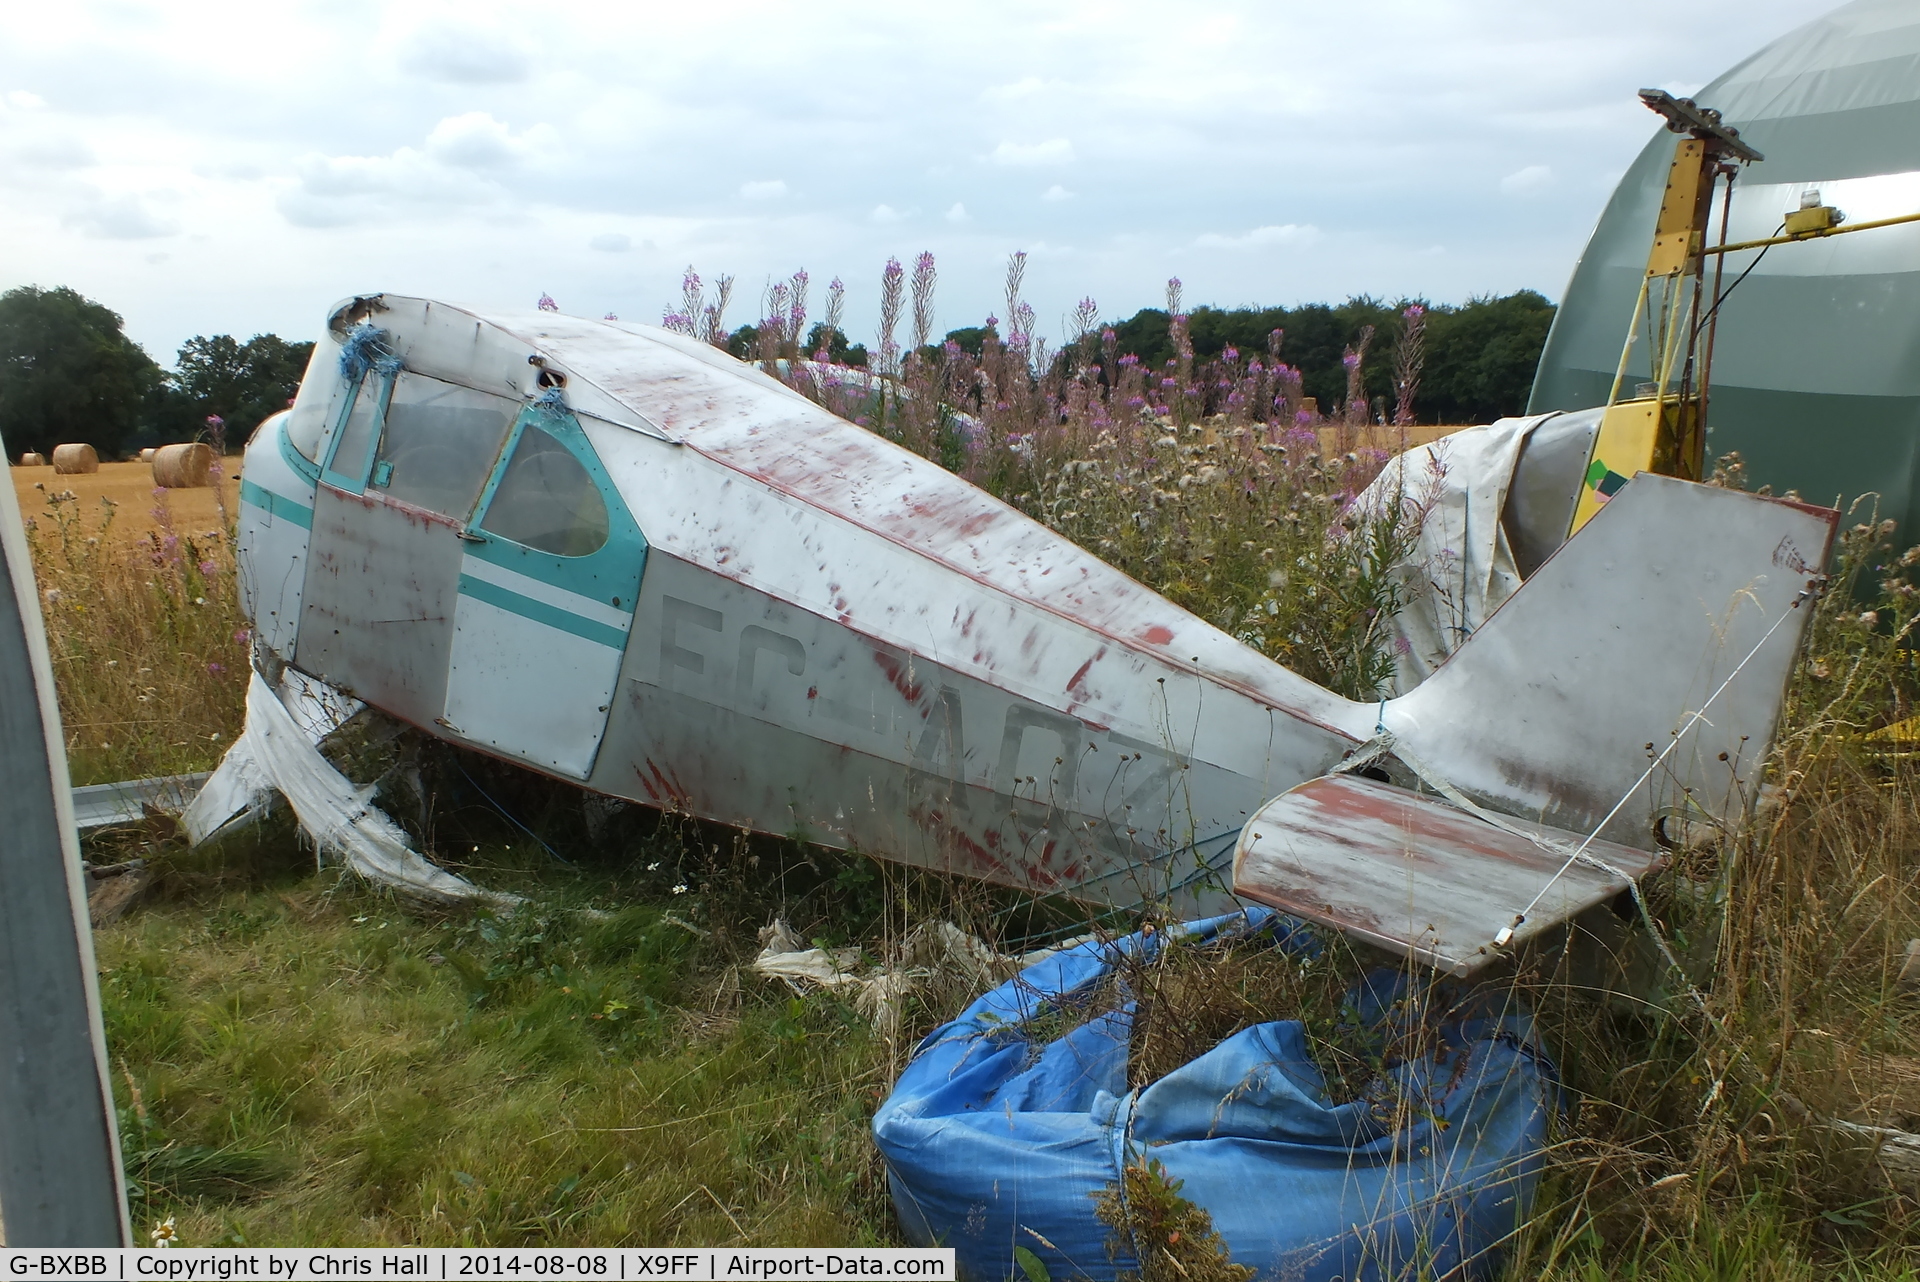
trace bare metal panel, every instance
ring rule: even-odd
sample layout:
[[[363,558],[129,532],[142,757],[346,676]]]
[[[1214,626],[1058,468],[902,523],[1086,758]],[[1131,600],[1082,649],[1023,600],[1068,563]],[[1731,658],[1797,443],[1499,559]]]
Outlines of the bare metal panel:
[[[1738,822],[1754,799],[1785,688],[1827,559],[1837,512],[1643,473],[1618,493],[1424,684],[1384,708],[1383,721],[1409,748],[1480,804],[1584,834],[1605,822],[1601,837],[1650,849],[1653,823],[1663,814],[1687,813]],[[1665,754],[1649,776],[1649,757]]]
[[[11,485],[0,487],[0,774],[0,1011],[0,1237],[11,1247],[103,1247],[130,1245],[114,1113],[63,742],[36,589],[15,497]]]
[[[1325,731],[1265,720],[1239,740],[1245,750],[1231,766],[1215,765],[1151,719],[1143,697],[1139,721],[1122,725],[1074,714],[1064,688],[1057,708],[1029,700],[958,665],[942,664],[746,589],[655,550],[649,560],[618,695],[590,788],[651,805],[1036,890],[1124,904],[1171,893],[1181,907],[1199,910],[1223,906],[1233,837],[1280,777],[1289,785],[1325,769],[1352,741]],[[1215,692],[1221,725],[1234,726],[1230,700]]]
[[[417,725],[431,726],[443,712],[454,625],[455,603],[463,545],[450,519],[376,498],[353,496],[323,484],[316,491],[312,538],[296,654],[297,665],[340,689]]]
[[[1514,930],[1512,943],[1519,943],[1627,889],[1629,878],[1637,879],[1663,862],[1655,855],[1597,840],[1585,852],[1624,876],[1566,859],[1566,855],[1491,825],[1455,807],[1382,783],[1345,774],[1308,781],[1264,806],[1247,826],[1236,849],[1235,892],[1464,977],[1500,958],[1493,940],[1544,887],[1547,892]],[[1579,838],[1522,821],[1513,822],[1562,850],[1578,845]]]

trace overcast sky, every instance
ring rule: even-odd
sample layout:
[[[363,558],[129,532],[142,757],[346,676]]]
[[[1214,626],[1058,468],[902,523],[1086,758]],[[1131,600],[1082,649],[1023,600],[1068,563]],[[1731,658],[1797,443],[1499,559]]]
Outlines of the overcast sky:
[[[1045,336],[1087,294],[1109,318],[1161,303],[1168,276],[1182,277],[1188,304],[1296,303],[1365,293],[1451,302],[1528,286],[1557,299],[1610,187],[1656,127],[1633,93],[1644,84],[1689,92],[1818,11],[1787,0],[1734,0],[1679,8],[1663,0],[1354,0],[1156,3],[744,4],[722,0],[544,5],[63,0],[10,6],[0,54],[0,287],[72,285],[125,315],[130,333],[165,364],[193,333],[313,335],[334,299],[380,289],[524,309],[545,290],[568,312],[657,322],[688,265],[739,279],[730,323],[753,321],[767,280],[808,269],[817,316],[827,280],[846,280],[852,337],[870,337],[884,260],[933,250],[940,266],[939,329],[977,323],[999,304],[1006,254],[1029,251],[1028,292]]]

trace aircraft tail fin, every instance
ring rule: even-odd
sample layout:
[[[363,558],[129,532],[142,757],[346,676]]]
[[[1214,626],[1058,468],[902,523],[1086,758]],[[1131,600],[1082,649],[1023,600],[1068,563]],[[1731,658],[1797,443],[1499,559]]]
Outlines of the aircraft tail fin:
[[[1384,706],[1381,721],[1422,764],[1483,805],[1565,830],[1651,850],[1662,816],[1736,822],[1752,804],[1840,515],[1831,510],[1643,473],[1622,489],[1421,686]]]

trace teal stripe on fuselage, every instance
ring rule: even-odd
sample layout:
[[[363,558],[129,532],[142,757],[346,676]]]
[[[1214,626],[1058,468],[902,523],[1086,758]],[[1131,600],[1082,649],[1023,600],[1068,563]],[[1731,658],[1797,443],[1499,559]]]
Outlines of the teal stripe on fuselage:
[[[626,633],[618,629],[583,617],[463,573],[459,580],[459,592],[475,599],[616,650],[623,650],[626,643]]]
[[[311,507],[304,506],[286,497],[268,490],[243,478],[240,489],[240,500],[268,512],[273,517],[290,521],[311,531],[313,515]]]

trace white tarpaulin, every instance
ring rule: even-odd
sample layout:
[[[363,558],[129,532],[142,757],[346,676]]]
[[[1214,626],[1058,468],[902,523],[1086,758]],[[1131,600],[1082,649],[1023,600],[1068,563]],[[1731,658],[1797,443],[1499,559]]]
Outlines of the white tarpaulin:
[[[832,950],[810,945],[782,918],[759,931],[762,950],[750,965],[752,973],[786,983],[796,994],[812,988],[853,991],[857,1009],[871,1020],[876,1030],[891,1039],[900,1033],[904,999],[918,990],[955,982],[976,993],[1055,953],[1077,946],[1093,936],[1081,936],[1020,955],[999,954],[982,940],[945,921],[922,923],[902,939],[895,963],[857,971],[862,955],[858,948]]]
[[[1538,415],[1464,429],[1396,456],[1353,505],[1358,512],[1377,518],[1394,502],[1425,515],[1411,555],[1397,567],[1403,604],[1389,625],[1396,663],[1390,696],[1401,696],[1420,684],[1455,651],[1522,582],[1500,520],[1521,451],[1530,433],[1552,415]]]
[[[292,710],[256,670],[249,684],[245,730],[182,818],[191,842],[196,845],[235,822],[259,816],[277,793],[285,798],[323,856],[338,856],[358,874],[424,900],[440,903],[489,902],[505,906],[519,902],[517,897],[488,892],[436,866],[411,849],[404,831],[370,802],[374,786],[356,786],[323,757],[315,744],[358,710],[359,703],[296,673],[283,685]]]

